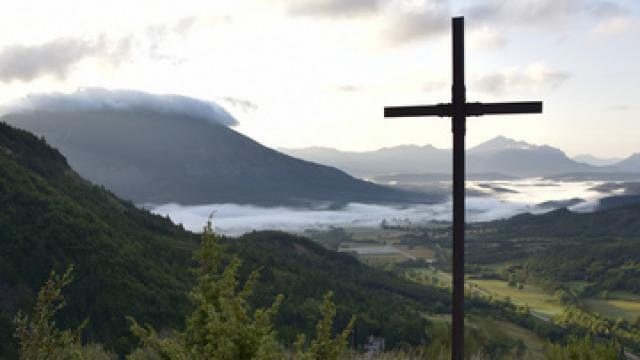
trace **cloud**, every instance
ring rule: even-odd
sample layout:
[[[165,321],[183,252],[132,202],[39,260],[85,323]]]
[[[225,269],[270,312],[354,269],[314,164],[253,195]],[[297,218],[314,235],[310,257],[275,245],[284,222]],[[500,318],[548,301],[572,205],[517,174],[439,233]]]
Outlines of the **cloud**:
[[[176,38],[180,39],[186,37],[201,19],[195,16],[187,16],[169,24],[158,24],[147,27],[144,36],[131,35],[115,40],[109,40],[105,35],[100,35],[92,39],[84,39],[69,37],[55,39],[51,41],[34,45],[11,45],[0,50],[0,81],[5,82],[19,81],[28,82],[44,76],[50,76],[60,80],[65,80],[76,65],[86,59],[92,58],[102,60],[114,66],[130,58],[134,46],[147,46],[149,57],[156,60],[168,60],[176,64],[184,62],[183,58],[165,54],[160,51],[161,46],[170,38]],[[219,23],[231,21],[228,16],[212,18],[211,22]]]
[[[390,223],[400,222],[451,221],[451,201],[440,204],[407,206],[401,207],[356,203],[349,203],[339,209],[309,209],[282,207],[272,207],[268,208],[251,205],[225,204],[215,204],[192,206],[184,206],[173,203],[156,206],[148,205],[151,212],[164,216],[169,216],[173,222],[181,224],[191,231],[201,231],[211,213],[215,213],[214,222],[216,231],[228,235],[237,235],[254,230],[264,230],[269,229],[290,231],[312,228],[326,228],[330,226],[377,226],[384,220]],[[517,214],[536,210],[534,205],[523,203],[511,203],[492,198],[472,198],[467,199],[466,204],[467,220],[471,222],[488,221],[510,217]]]
[[[488,3],[486,2],[474,5],[466,10],[470,18],[481,20],[491,23],[499,22],[523,25],[556,25],[561,23],[565,23],[569,14],[577,14],[582,7],[583,0],[524,0],[518,1],[496,0]]]
[[[25,97],[14,103],[0,109],[1,114],[41,111],[52,112],[102,111],[131,112],[149,114],[158,114],[192,118],[207,121],[213,124],[229,126],[233,126],[238,124],[236,119],[217,103],[184,96],[169,94],[158,95],[132,90],[111,90],[100,88],[82,88],[71,94],[58,93],[32,94]]]
[[[595,1],[588,5],[588,10],[593,16],[600,17],[616,17],[629,14],[629,9],[617,3],[610,1]]]
[[[507,41],[503,34],[495,29],[489,27],[485,25],[471,31],[469,35],[468,43],[472,49],[483,50],[489,50],[501,48],[506,45]]]
[[[421,87],[424,92],[429,92],[438,91],[443,89],[447,87],[447,81],[443,80],[439,79],[441,80],[434,80],[426,82]]]
[[[599,20],[622,16],[629,13],[629,9],[613,1],[599,0],[521,0],[517,1],[501,0],[478,1],[462,11],[473,21],[482,21],[488,24],[493,24],[535,27],[553,31],[567,26],[579,16],[587,16]]]
[[[197,16],[188,16],[180,18],[172,22],[152,24],[146,28],[144,35],[138,37],[138,43],[143,47],[145,47],[149,57],[154,60],[168,62],[174,65],[179,65],[184,63],[188,60],[181,54],[168,52],[162,47],[170,42],[183,42],[199,24],[215,26],[230,23],[233,19],[227,15],[205,17]]]
[[[224,204],[210,204],[194,206],[184,206],[173,203],[161,205],[146,204],[148,209],[157,214],[168,215],[174,222],[183,224],[186,228],[195,231],[201,231],[211,213],[215,212],[213,222],[217,231],[227,234],[236,235],[256,229],[300,230],[310,228],[325,228],[329,226],[378,226],[384,218],[390,223],[410,221],[414,223],[428,221],[450,221],[452,204],[449,200],[444,203],[402,206],[391,206],[371,204],[351,203],[333,209],[327,205],[308,208],[274,207],[269,208],[250,205]],[[598,193],[592,190],[593,184],[589,182],[556,182],[534,179],[492,182],[493,185],[514,190],[514,192],[494,192],[492,196],[466,197],[466,210],[467,220],[471,222],[488,221],[510,217],[523,212],[542,213],[553,210],[553,206],[542,209],[538,204],[545,201],[559,201],[555,204],[561,207],[560,201],[575,197],[587,200],[569,209],[587,211],[600,197],[609,196],[605,193]],[[469,185],[477,185],[477,181]]]
[[[176,33],[183,36],[186,36],[191,30],[195,25],[198,19],[196,16],[188,16],[181,19],[174,25],[173,26],[172,30]]]
[[[449,29],[451,13],[448,2],[443,0],[432,0],[425,1],[416,6],[389,7],[386,11],[385,17],[387,24],[385,27],[384,34],[389,45],[400,45],[414,41],[437,36],[447,33]]]
[[[354,85],[346,84],[338,86],[337,85],[336,89],[341,92],[349,93],[353,93],[362,91],[363,90],[362,87]]]
[[[555,89],[567,80],[571,75],[563,71],[552,69],[542,64],[533,64],[524,69],[512,68],[500,72],[479,76],[473,79],[473,87],[482,92],[498,95],[513,91],[526,92],[537,92],[550,89]]]
[[[249,100],[240,98],[232,97],[224,97],[220,99],[220,100],[225,102],[234,107],[238,108],[245,113],[255,111],[260,107],[257,104]]]
[[[371,14],[375,13],[378,8],[378,1],[374,0],[286,0],[287,11],[291,14],[298,16],[310,16],[333,17],[358,16]]]
[[[593,28],[592,33],[598,36],[606,36],[613,35],[625,32],[635,27],[636,23],[628,16],[620,16],[608,19],[599,23]]]
[[[74,38],[62,38],[36,45],[10,45],[0,51],[0,81],[9,82],[16,80],[27,82],[43,76],[52,76],[62,80],[66,78],[73,67],[78,63],[87,58],[99,58],[117,64],[128,57],[131,46],[131,38],[125,38],[113,43],[108,41],[103,35],[94,40],[86,40]]]
[[[372,21],[378,21],[383,24],[382,37],[388,45],[399,45],[416,40],[427,38],[443,34],[448,30],[450,18],[449,0],[394,1],[390,0],[284,0],[287,12],[294,16],[308,16],[332,18],[347,18],[366,17]]]
[[[632,110],[632,107],[628,105],[622,104],[618,104],[620,105],[615,105],[607,107],[606,110],[613,111],[619,111],[621,112],[628,111]]]

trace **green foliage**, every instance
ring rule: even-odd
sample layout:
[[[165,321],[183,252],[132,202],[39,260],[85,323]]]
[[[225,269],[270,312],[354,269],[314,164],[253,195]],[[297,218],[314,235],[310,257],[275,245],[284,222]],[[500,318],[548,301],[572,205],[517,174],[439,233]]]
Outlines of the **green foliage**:
[[[74,330],[58,330],[54,318],[55,314],[65,306],[65,300],[61,290],[72,281],[72,266],[61,276],[52,271],[49,278],[38,293],[37,300],[31,315],[25,315],[18,313],[15,320],[16,330],[16,336],[19,340],[20,360],[77,359],[83,359],[79,346],[82,326]]]
[[[593,341],[590,337],[585,337],[581,339],[575,337],[569,340],[567,344],[556,344],[548,343],[546,346],[546,360],[617,360],[625,358],[620,346],[614,342],[606,342],[602,341],[598,342]]]
[[[199,264],[195,271],[198,280],[190,295],[196,309],[187,317],[185,332],[176,332],[171,336],[161,338],[151,326],[141,326],[131,317],[132,331],[142,342],[144,350],[134,352],[128,358],[132,360],[153,359],[185,360],[198,359],[216,359],[233,360],[256,359],[277,359],[286,357],[284,349],[277,341],[272,321],[283,300],[283,295],[278,295],[270,307],[256,310],[251,313],[249,299],[253,292],[259,277],[258,271],[252,271],[239,292],[239,270],[242,262],[235,256],[228,264],[224,264],[224,247],[212,230],[211,220],[203,231],[201,248],[195,252],[194,257]],[[321,309],[323,317],[318,323],[316,329],[316,337],[306,350],[304,346],[304,335],[300,336],[296,346],[294,358],[302,360],[337,360],[348,350],[347,339],[356,321],[353,317],[343,332],[334,338],[331,335],[336,308],[330,293],[325,296]]]
[[[194,311],[187,317],[185,330],[170,337],[161,338],[151,326],[140,326],[132,317],[132,332],[141,339],[144,346],[156,353],[162,359],[270,359],[281,356],[282,350],[277,342],[271,319],[278,310],[284,297],[278,295],[271,307],[257,310],[251,314],[248,299],[254,290],[258,275],[258,271],[253,271],[239,292],[238,271],[242,262],[236,257],[228,264],[224,265],[222,260],[223,248],[213,231],[209,220],[202,236],[202,245],[194,257],[199,265],[196,269],[197,281],[195,288],[190,292],[190,297],[195,306]]]
[[[253,268],[261,267],[260,278],[254,293],[254,305],[261,307],[269,306],[276,294],[284,294],[287,299],[274,319],[274,324],[278,331],[280,341],[287,345],[295,342],[299,333],[304,333],[308,338],[315,333],[315,321],[319,316],[320,299],[329,291],[333,292],[337,303],[334,330],[346,328],[353,314],[359,319],[354,326],[354,344],[364,344],[370,335],[384,337],[389,349],[401,344],[420,345],[424,340],[424,329],[430,322],[421,314],[428,313],[444,313],[450,310],[450,295],[447,290],[418,284],[393,274],[364,265],[351,255],[331,251],[302,237],[275,231],[262,231],[247,234],[239,238],[227,240],[230,253],[238,254],[243,260],[242,274],[247,277]]]
[[[137,208],[130,203],[120,200],[104,189],[90,184],[73,172],[62,155],[31,134],[0,123],[0,287],[4,299],[0,303],[0,325],[4,323],[3,317],[12,318],[19,308],[29,306],[40,285],[45,282],[51,270],[62,272],[71,264],[75,264],[75,273],[82,275],[66,289],[68,300],[67,306],[59,312],[57,319],[62,327],[77,327],[87,316],[92,320],[84,330],[88,340],[104,343],[107,348],[122,352],[130,349],[132,337],[123,315],[128,314],[161,328],[178,326],[186,311],[188,303],[185,293],[192,283],[192,276],[186,271],[195,242],[193,235],[174,225],[167,219]],[[0,358],[13,352],[7,332],[0,329]]]
[[[586,247],[583,241],[577,241],[566,244],[552,246],[527,260],[526,264],[528,271],[540,277],[548,278],[559,281],[583,280],[592,283],[583,290],[585,295],[594,295],[603,291],[612,291],[619,290],[640,293],[640,240],[626,240],[605,239],[597,241],[590,241]]]
[[[76,327],[87,317],[91,319],[83,333],[87,340],[104,344],[106,349],[122,355],[132,350],[134,339],[124,315],[130,315],[142,323],[149,323],[163,335],[169,329],[183,330],[185,316],[191,311],[187,294],[196,281],[188,270],[192,264],[192,252],[197,246],[197,237],[172,223],[169,219],[154,215],[114,196],[103,188],[94,186],[77,175],[59,152],[31,134],[0,123],[0,287],[3,299],[0,303],[0,357],[16,358],[17,345],[12,337],[14,328],[11,320],[19,308],[29,307],[33,297],[52,269],[60,272],[75,263],[75,273],[80,275],[66,290],[68,304],[57,316],[58,324],[66,328]],[[353,313],[360,319],[354,329],[356,343],[363,343],[370,334],[385,337],[390,347],[402,342],[419,344],[428,321],[418,315],[422,312],[444,312],[448,310],[449,295],[446,291],[422,286],[361,264],[351,256],[326,250],[304,238],[280,232],[257,232],[234,239],[219,239],[229,245],[229,252],[244,260],[237,270],[240,279],[247,280],[254,268],[261,268],[260,278],[248,302],[252,308],[269,308],[278,294],[285,294],[287,299],[273,319],[279,340],[287,346],[293,343],[300,332],[312,337],[322,295],[333,289],[337,303],[334,330],[346,327]]]
[[[599,337],[608,338],[613,338],[622,344],[635,351],[640,351],[640,330],[631,324],[621,319],[613,320],[574,306],[566,306],[562,313],[554,317],[554,322],[567,328],[572,328],[580,332]]]
[[[577,238],[617,237],[636,238],[640,236],[640,205],[636,204],[628,206],[620,207],[589,213],[575,213],[564,208],[540,215],[522,214],[507,220],[494,221],[493,226],[498,236],[505,237],[554,237]]]
[[[334,337],[332,335],[334,318],[336,314],[336,306],[331,300],[333,293],[329,292],[324,297],[321,307],[322,318],[318,322],[316,326],[316,337],[311,342],[308,348],[304,350],[305,340],[305,336],[301,334],[298,338],[295,345],[295,351],[294,360],[339,360],[344,356],[348,348],[348,338],[352,331],[355,323],[355,316],[352,317],[347,326],[342,332]]]

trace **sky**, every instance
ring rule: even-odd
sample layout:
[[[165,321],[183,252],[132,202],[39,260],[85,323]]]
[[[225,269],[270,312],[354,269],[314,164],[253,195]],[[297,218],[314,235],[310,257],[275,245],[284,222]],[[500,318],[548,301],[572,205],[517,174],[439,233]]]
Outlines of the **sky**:
[[[324,146],[345,150],[362,151],[404,144],[431,144],[445,149],[451,146],[450,122],[443,118],[383,119],[383,106],[448,103],[451,83],[450,17],[465,16],[467,50],[467,97],[469,101],[497,101],[544,100],[544,114],[472,118],[468,120],[467,142],[470,147],[498,135],[561,148],[571,155],[589,153],[603,157],[624,157],[640,151],[640,45],[640,0],[419,0],[246,0],[224,1],[23,1],[4,2],[0,18],[0,107],[39,93],[71,93],[87,88],[142,91],[154,94],[175,94],[219,103],[237,119],[236,130],[272,148]]]

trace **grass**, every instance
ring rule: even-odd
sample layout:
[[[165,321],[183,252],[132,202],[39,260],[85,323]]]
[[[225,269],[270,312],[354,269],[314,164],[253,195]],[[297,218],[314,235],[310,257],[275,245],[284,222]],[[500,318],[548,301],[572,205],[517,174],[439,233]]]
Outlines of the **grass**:
[[[625,300],[633,302],[639,302],[640,304],[640,295],[624,291],[614,291],[609,293],[609,297],[612,299],[619,300]]]
[[[477,329],[484,333],[488,334],[491,339],[505,339],[522,340],[527,350],[523,358],[528,359],[544,359],[544,340],[531,331],[527,329],[506,321],[497,320],[486,317],[474,315],[466,315],[465,320],[466,326],[472,327]],[[451,319],[450,315],[443,315],[428,315],[427,318],[434,323],[450,323]]]
[[[526,359],[544,359],[544,341],[531,331],[509,322],[497,320],[485,317],[473,316],[469,316],[469,320],[467,322],[470,326],[475,327],[488,334],[492,338],[496,339],[505,338],[509,338],[515,340],[522,340],[527,350]]]
[[[620,317],[628,321],[633,322],[640,317],[640,301],[633,301],[617,299],[588,299],[584,301],[589,309],[609,318],[616,319]]]
[[[394,244],[395,247],[400,249],[404,252],[416,257],[417,258],[422,258],[426,260],[431,260],[436,258],[434,251],[430,248],[425,246],[414,246],[412,249],[404,245],[400,245]]]
[[[438,281],[438,285],[442,287],[446,287],[447,288],[451,286],[451,282],[452,280],[451,275],[442,272],[438,270],[423,268],[425,269],[415,269],[419,274],[427,277],[428,278],[436,278]]]
[[[589,285],[589,282],[585,281],[572,281],[568,282],[565,282],[564,285],[566,286],[576,294],[580,294],[587,285]]]
[[[469,283],[477,284],[481,289],[491,294],[495,297],[504,298],[509,298],[512,303],[522,306],[528,305],[531,310],[548,317],[554,316],[562,310],[562,306],[553,295],[547,293],[539,287],[526,284],[522,290],[508,286],[508,282],[501,280],[468,280]]]

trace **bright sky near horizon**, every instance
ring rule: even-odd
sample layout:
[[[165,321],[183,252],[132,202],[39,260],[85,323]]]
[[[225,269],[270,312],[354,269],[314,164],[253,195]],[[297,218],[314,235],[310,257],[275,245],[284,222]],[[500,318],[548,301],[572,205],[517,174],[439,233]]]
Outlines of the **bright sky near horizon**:
[[[69,93],[86,86],[184,95],[218,102],[236,116],[240,124],[234,128],[270,147],[328,146],[346,150],[367,150],[403,144],[432,144],[439,147],[450,147],[450,125],[448,119],[383,119],[383,106],[448,102],[451,95],[450,16],[465,15],[467,31],[467,92],[469,101],[544,100],[545,112],[541,115],[470,118],[468,126],[468,144],[472,146],[500,134],[529,142],[557,146],[572,155],[587,153],[605,157],[627,156],[640,150],[640,0],[419,0],[247,0],[225,1],[33,1],[5,2],[0,17],[0,106],[33,93],[54,92]]]

